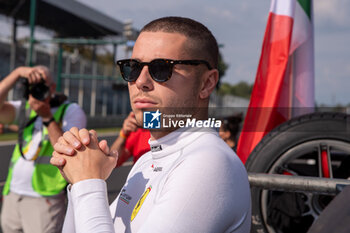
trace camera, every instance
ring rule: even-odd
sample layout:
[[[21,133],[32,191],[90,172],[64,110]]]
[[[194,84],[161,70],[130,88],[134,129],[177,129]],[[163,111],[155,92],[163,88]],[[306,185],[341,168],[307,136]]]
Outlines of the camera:
[[[23,97],[26,99],[30,98],[29,97],[29,95],[31,95],[36,99],[40,101],[42,101],[47,98],[50,94],[50,88],[45,84],[45,80],[42,79],[40,82],[32,84],[29,84],[28,79],[24,78],[20,78],[21,86],[22,84],[22,89]]]

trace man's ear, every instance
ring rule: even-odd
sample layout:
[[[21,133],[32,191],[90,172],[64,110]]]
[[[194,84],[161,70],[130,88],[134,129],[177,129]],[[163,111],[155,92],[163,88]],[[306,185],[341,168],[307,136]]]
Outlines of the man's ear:
[[[215,88],[218,81],[219,76],[218,71],[217,69],[213,69],[206,72],[205,71],[204,77],[203,77],[200,91],[199,96],[201,99],[205,99],[209,97],[212,92]]]

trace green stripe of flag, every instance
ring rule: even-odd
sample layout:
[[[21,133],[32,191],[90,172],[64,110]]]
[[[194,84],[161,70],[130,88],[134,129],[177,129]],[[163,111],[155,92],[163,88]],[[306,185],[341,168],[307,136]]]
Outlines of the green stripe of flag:
[[[311,20],[311,1],[313,0],[298,0],[298,1],[300,5],[304,10],[309,19]]]

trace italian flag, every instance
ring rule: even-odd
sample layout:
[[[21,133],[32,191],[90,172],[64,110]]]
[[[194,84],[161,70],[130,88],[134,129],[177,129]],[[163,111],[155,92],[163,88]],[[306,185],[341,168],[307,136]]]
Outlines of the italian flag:
[[[255,81],[249,106],[245,119],[241,135],[238,144],[237,153],[244,163],[249,155],[265,134],[281,123],[295,116],[307,113],[312,112],[314,107],[314,64],[312,0],[272,0],[259,63]]]

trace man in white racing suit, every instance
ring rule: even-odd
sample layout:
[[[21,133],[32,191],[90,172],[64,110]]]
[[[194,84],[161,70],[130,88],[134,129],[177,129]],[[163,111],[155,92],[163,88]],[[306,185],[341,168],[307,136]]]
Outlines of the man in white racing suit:
[[[152,21],[142,29],[133,49],[132,58],[118,61],[122,76],[128,83],[131,104],[138,124],[142,125],[144,112],[151,111],[152,121],[161,119],[161,114],[165,117],[186,109],[192,122],[196,121],[195,127],[172,127],[167,129],[151,130],[150,146],[151,150],[139,159],[132,169],[122,190],[109,208],[105,179],[109,176],[116,163],[117,157],[113,151],[109,151],[106,141],[98,142],[96,132],[73,128],[62,136],[56,144],[51,163],[59,167],[66,178],[71,184],[68,188],[69,202],[63,232],[187,232],[191,233],[198,232],[249,232],[251,219],[249,183],[245,169],[235,153],[218,137],[218,133],[212,129],[201,127],[208,118],[208,106],[210,94],[214,89],[218,80],[218,46],[215,38],[205,26],[191,19],[178,17],[166,17]]]

